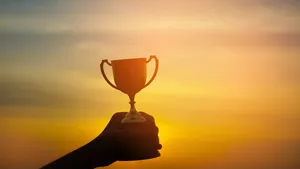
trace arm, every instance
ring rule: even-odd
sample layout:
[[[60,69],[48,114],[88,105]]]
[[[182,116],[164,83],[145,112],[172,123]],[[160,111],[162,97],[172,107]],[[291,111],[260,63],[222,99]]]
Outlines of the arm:
[[[100,135],[90,142],[82,147],[60,158],[41,168],[42,169],[92,169],[98,167],[108,166],[118,160],[122,161],[139,160],[153,158],[161,156],[158,150],[162,147],[159,143],[158,133],[158,129],[155,124],[154,118],[146,113],[141,112],[143,116],[148,120],[142,123],[126,123],[124,124],[120,122],[125,116],[127,112],[120,112],[115,114],[114,114],[110,121],[106,127]]]
[[[41,168],[42,169],[92,169],[96,167],[101,167],[109,165],[114,162],[113,157],[109,155],[108,150],[105,148],[104,143],[105,145],[105,140],[101,140],[101,138],[96,138],[96,139],[84,146],[60,158]],[[97,160],[96,162],[93,156],[95,156],[93,149],[98,151],[97,152],[96,156]]]

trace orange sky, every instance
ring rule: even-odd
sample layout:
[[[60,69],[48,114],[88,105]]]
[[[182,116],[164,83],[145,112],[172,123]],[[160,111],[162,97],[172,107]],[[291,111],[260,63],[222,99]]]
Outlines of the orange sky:
[[[133,57],[148,57],[154,53],[160,59],[160,67],[157,77],[150,86],[140,92],[136,98],[136,108],[154,116],[160,129],[160,136],[163,147],[160,158],[139,162],[118,162],[106,168],[155,168],[159,169],[172,168],[240,169],[291,168],[299,168],[299,131],[300,79],[299,2],[291,0],[285,1],[207,1],[109,1],[105,2],[85,1],[44,1],[30,0],[17,2],[4,1],[0,3],[0,152],[0,168],[8,169],[21,168],[37,168],[85,144],[100,133],[114,112],[129,110],[128,97],[109,86],[100,75],[99,64],[102,59],[119,59]],[[149,63],[148,78],[153,72],[154,63]],[[108,67],[106,72],[112,72]]]

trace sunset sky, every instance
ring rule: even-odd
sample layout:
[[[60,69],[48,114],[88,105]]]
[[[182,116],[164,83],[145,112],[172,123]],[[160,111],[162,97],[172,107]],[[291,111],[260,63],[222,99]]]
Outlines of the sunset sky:
[[[126,95],[112,88],[103,80],[99,68],[102,59],[112,60],[117,59],[156,56],[161,60],[158,75],[151,85],[140,92],[136,98],[136,108],[154,116],[160,131],[160,136],[163,147],[160,158],[138,162],[118,162],[106,168],[151,169],[265,169],[269,168],[290,169],[300,168],[300,60],[300,0],[228,0],[224,1],[178,0],[111,0],[107,1],[81,0],[0,0],[0,169],[30,169],[37,168],[85,144],[100,134],[114,112],[129,110],[129,101]],[[152,75],[155,63],[149,63],[148,78]],[[111,67],[106,67],[109,76],[112,80]]]

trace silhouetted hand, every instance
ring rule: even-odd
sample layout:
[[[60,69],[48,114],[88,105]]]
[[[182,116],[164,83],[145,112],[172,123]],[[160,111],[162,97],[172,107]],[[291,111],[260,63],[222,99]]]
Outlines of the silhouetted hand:
[[[93,167],[106,166],[118,160],[122,161],[135,160],[139,160],[153,158],[161,156],[158,150],[163,147],[159,144],[158,129],[152,116],[142,112],[140,113],[146,118],[147,122],[135,123],[121,123],[121,121],[125,116],[127,112],[120,112],[113,115],[110,121],[106,127],[100,135],[88,144],[86,146],[90,154],[90,159],[93,164]],[[105,157],[102,157],[104,153]]]
[[[102,166],[107,166],[118,160],[122,161],[133,160],[140,160],[158,157],[161,155],[158,151],[163,147],[159,144],[158,129],[152,116],[142,112],[140,113],[146,118],[147,122],[137,123],[121,123],[121,121],[125,116],[127,112],[120,112],[114,114],[106,127],[100,135],[90,142],[82,147],[49,164],[43,167],[42,169],[90,169]]]

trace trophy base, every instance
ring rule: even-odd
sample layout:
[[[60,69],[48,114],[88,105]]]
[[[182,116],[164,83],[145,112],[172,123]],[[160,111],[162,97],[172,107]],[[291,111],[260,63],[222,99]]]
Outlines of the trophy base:
[[[140,114],[142,113],[136,112],[134,113],[130,112],[128,113],[127,113],[125,117],[122,119],[121,123],[136,123],[145,122],[146,120],[147,119]]]

